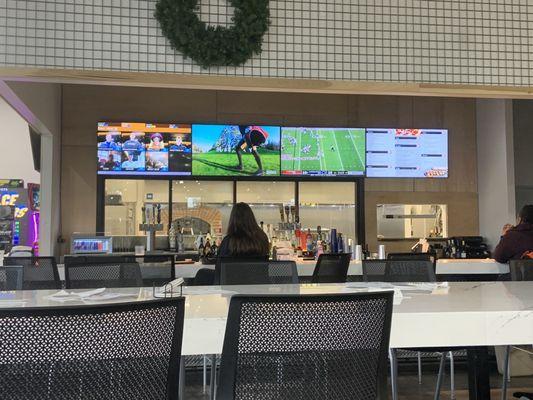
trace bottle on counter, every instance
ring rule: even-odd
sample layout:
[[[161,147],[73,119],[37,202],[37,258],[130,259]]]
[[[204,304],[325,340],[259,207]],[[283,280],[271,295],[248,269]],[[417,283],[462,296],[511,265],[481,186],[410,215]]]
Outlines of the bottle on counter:
[[[175,250],[176,246],[176,230],[174,226],[174,225],[171,224],[171,226],[169,230],[168,235],[169,246],[170,250]]]
[[[344,251],[344,240],[341,233],[338,234],[337,245],[337,252],[339,253],[343,253]]]
[[[200,235],[199,240],[198,250],[198,254],[201,256],[203,256],[204,249],[204,245],[203,236]]]
[[[181,227],[179,221],[176,228],[176,248],[178,252],[179,253],[183,252],[184,245],[183,240],[182,228]]]
[[[211,247],[210,238],[206,237],[206,242],[203,251],[203,256],[205,257],[209,257],[211,254]]]
[[[312,251],[313,249],[313,237],[310,229],[307,230],[306,239],[306,247],[307,251]]]
[[[218,255],[218,247],[215,241],[211,247],[211,256],[213,257],[217,257]]]
[[[330,253],[337,253],[338,251],[338,243],[337,232],[335,228],[331,228],[330,233]]]
[[[324,253],[323,241],[317,241],[316,258],[317,259],[318,259],[320,255]]]

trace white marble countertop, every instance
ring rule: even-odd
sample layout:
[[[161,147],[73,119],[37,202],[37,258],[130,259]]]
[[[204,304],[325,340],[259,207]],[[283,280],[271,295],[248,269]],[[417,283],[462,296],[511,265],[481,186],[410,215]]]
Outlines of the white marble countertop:
[[[435,287],[431,290],[416,290],[400,287],[401,297],[395,296],[394,310],[390,344],[394,348],[411,347],[513,345],[533,343],[533,282],[475,282],[471,283],[450,283],[448,287]],[[186,297],[186,305],[183,355],[206,354],[217,354],[221,352],[229,303],[233,294],[289,294],[346,293],[376,289],[379,284],[348,283],[343,284],[262,285],[240,286],[184,287],[183,292]],[[64,303],[55,302],[48,297],[57,291],[31,291],[0,292],[0,308],[95,304],[94,300],[86,302],[80,300]],[[127,288],[123,289],[107,289],[105,293],[120,293],[128,296],[116,301],[140,301],[152,298],[152,288]]]

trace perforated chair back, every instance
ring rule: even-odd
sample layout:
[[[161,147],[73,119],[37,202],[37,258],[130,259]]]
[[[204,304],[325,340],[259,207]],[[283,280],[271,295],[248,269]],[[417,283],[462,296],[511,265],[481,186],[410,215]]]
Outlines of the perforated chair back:
[[[392,260],[418,260],[436,262],[436,255],[433,253],[390,253],[387,255],[387,259]]]
[[[15,290],[23,290],[24,268],[22,265],[13,265],[11,266],[0,266],[0,290],[4,291]]]
[[[390,282],[436,282],[435,264],[433,262],[426,260],[386,260],[385,281]]]
[[[24,268],[24,272],[23,289],[28,290],[51,289],[61,289],[61,283],[56,262],[54,257],[6,257],[4,260],[4,265],[22,265]]]
[[[392,292],[332,295],[290,296],[233,296],[230,304],[222,355],[217,400],[265,400],[270,399],[313,400],[324,399],[347,400],[360,399],[364,400],[377,399],[378,393],[386,397],[387,385],[387,358],[392,310]]]
[[[224,256],[222,257],[218,257],[215,264],[214,283],[216,285],[221,285],[221,265],[224,263],[232,263],[247,262],[264,261],[268,261],[268,256]]]
[[[66,287],[70,289],[83,288],[118,287],[139,287],[143,285],[140,268],[138,263],[113,263],[91,264],[82,264],[78,263],[70,264],[65,257],[65,275]]]
[[[387,261],[380,259],[371,259],[367,260],[362,260],[362,267],[363,277],[365,282],[384,282],[385,280],[386,265]]]
[[[351,254],[345,253],[334,253],[330,254],[321,254],[319,257],[312,276],[312,283],[342,283],[346,282],[351,256]]]
[[[220,264],[220,285],[267,284],[295,284],[299,283],[297,268],[295,261],[230,261],[223,260]]]
[[[48,399],[61,400],[84,399],[140,399],[177,400],[184,311],[184,298],[175,298],[144,302],[72,307],[28,308],[0,309],[0,344],[3,364],[0,369],[0,399]]]
[[[510,264],[510,273],[512,281],[533,281],[533,260],[511,260],[509,266]]]

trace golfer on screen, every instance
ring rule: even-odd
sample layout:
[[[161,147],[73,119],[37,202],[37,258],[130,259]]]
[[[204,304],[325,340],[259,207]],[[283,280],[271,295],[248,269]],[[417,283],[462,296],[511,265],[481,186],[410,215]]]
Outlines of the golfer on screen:
[[[238,126],[242,137],[235,149],[239,162],[237,169],[243,171],[242,152],[249,148],[255,159],[259,169],[252,175],[258,176],[263,174],[263,168],[261,158],[257,151],[257,147],[263,145],[266,141],[268,137],[268,133],[264,129],[259,126]]]

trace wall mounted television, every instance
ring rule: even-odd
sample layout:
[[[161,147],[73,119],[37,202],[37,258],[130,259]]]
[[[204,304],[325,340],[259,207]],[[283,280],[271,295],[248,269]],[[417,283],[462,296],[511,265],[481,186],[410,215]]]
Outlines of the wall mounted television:
[[[192,124],[193,153],[192,172],[193,176],[279,176],[280,168],[280,127],[274,126],[244,125],[212,125]]]
[[[366,177],[413,178],[448,178],[448,131],[444,129],[382,129],[368,128],[366,136]]]
[[[98,173],[104,175],[179,175],[186,176],[192,174],[192,156],[191,125],[183,124],[168,124],[134,123],[124,122],[118,123],[98,122],[98,140],[97,165]]]
[[[258,125],[186,124],[163,124],[128,122],[99,122],[97,138],[97,169],[99,175],[225,177],[310,177],[337,178],[365,176],[370,177],[411,178],[448,178],[448,131],[444,129],[403,129],[296,127],[285,127]]]
[[[293,176],[363,176],[365,172],[365,128],[286,127],[281,127],[282,140],[281,155],[281,174]]]

